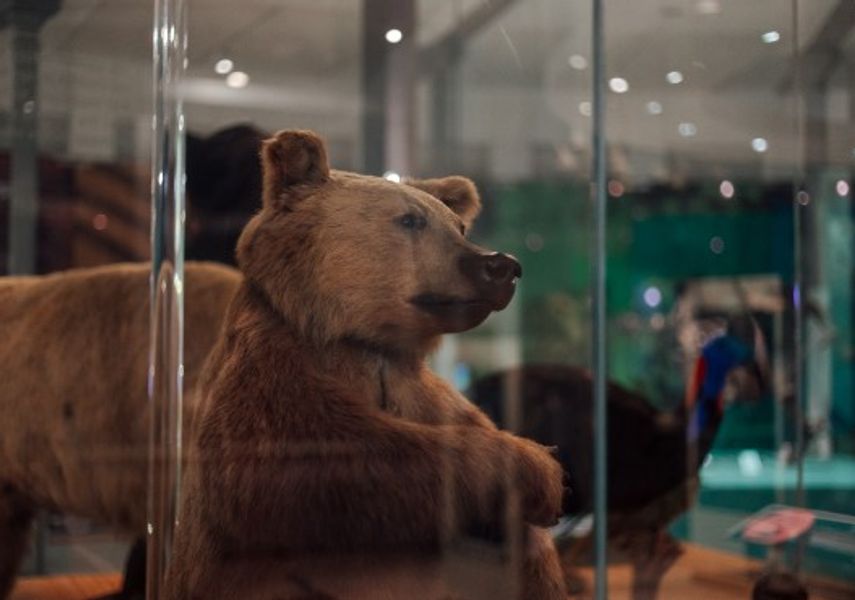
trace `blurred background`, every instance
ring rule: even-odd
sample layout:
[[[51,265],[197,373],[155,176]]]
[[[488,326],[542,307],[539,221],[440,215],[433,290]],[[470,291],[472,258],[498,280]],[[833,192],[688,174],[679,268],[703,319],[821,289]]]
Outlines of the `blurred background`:
[[[732,332],[736,318],[752,322],[753,354],[764,372],[752,382],[740,369],[727,370],[718,417],[698,466],[672,454],[633,452],[647,458],[627,472],[620,462],[610,463],[610,598],[630,594],[634,570],[661,570],[660,598],[746,598],[761,572],[778,569],[800,573],[816,598],[851,598],[855,588],[855,208],[855,3],[840,0],[603,0],[607,182],[607,344],[610,427],[658,436],[670,418],[684,441],[694,373],[712,340]],[[473,234],[480,243],[518,256],[526,273],[513,304],[475,331],[448,339],[433,360],[435,368],[513,429],[566,446],[581,495],[592,477],[593,429],[590,388],[593,249],[592,3],[551,0],[188,0],[188,68],[179,86],[188,130],[186,258],[232,263],[236,235],[259,204],[258,143],[281,128],[312,128],[327,139],[332,166],[393,179],[458,173],[476,180],[486,206]],[[0,4],[0,265],[3,274],[44,273],[122,261],[144,261],[150,257],[153,3],[137,0],[3,0]],[[43,515],[27,572],[34,574],[119,570],[129,541],[61,515]],[[644,520],[646,530],[666,532],[684,552],[678,558],[666,550],[657,568],[643,563],[652,546],[628,548],[618,533],[638,531],[628,514],[646,513],[652,499],[619,498],[621,480],[649,479],[679,463],[687,490],[669,513]],[[591,595],[590,506],[580,501],[556,533],[562,541],[570,581],[580,598]],[[783,510],[810,521],[797,535],[774,542],[751,533],[751,518],[781,516]],[[640,441],[609,435],[609,449],[615,460]],[[556,376],[538,370],[513,378],[520,365],[561,367]],[[498,372],[503,385],[478,395],[478,383]]]

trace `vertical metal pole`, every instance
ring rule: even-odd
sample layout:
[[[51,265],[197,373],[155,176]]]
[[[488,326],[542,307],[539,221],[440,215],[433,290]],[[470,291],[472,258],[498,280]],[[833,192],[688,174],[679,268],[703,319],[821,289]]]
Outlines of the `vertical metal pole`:
[[[592,12],[593,110],[593,171],[592,194],[594,217],[594,263],[592,287],[593,328],[594,418],[594,481],[595,599],[604,600],[608,597],[607,556],[607,414],[606,378],[607,374],[606,341],[606,270],[607,266],[606,245],[606,233],[607,205],[606,182],[607,176],[605,128],[605,53],[604,0],[593,0]]]
[[[152,261],[150,307],[149,401],[150,411],[148,529],[146,592],[148,600],[156,600],[161,596],[176,526],[180,494],[183,369],[184,189],[185,182],[184,117],[179,87],[186,68],[186,0],[155,0],[154,29],[153,33],[154,91],[152,169]]]
[[[386,155],[386,169],[402,175],[411,175],[416,167],[416,127],[415,92],[416,76],[418,71],[416,63],[416,8],[414,0],[395,0],[389,22],[390,26],[403,32],[403,39],[395,44],[389,44],[388,55],[388,67],[385,109],[386,121],[385,137]]]
[[[380,175],[386,167],[385,130],[386,126],[385,111],[385,100],[387,81],[387,43],[384,38],[384,34],[387,29],[387,15],[388,0],[363,0],[362,23],[362,171],[368,174]]]
[[[11,134],[11,172],[8,229],[8,256],[6,268],[9,275],[34,273],[36,268],[38,201],[37,135],[38,127],[38,73],[40,45],[39,40],[40,31],[45,22],[59,10],[60,0],[0,0],[0,29],[7,27],[11,54],[12,79]]]
[[[796,428],[795,450],[797,461],[796,504],[800,506],[804,505],[803,480],[803,452],[804,438],[803,433],[804,379],[804,300],[808,291],[805,284],[803,255],[804,251],[803,241],[805,204],[811,201],[806,188],[806,141],[807,126],[806,103],[801,57],[799,46],[800,31],[799,24],[799,0],[792,0],[792,7],[794,90],[796,113],[796,127],[797,150],[793,205],[794,249],[794,276],[793,295],[794,317],[794,383],[793,387]]]

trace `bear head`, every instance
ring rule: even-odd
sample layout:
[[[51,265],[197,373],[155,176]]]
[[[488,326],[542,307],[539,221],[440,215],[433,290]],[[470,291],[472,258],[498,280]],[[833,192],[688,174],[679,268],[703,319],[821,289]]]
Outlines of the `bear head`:
[[[321,344],[344,338],[397,352],[418,352],[428,349],[440,334],[467,330],[481,323],[492,311],[503,309],[511,299],[522,268],[512,257],[486,250],[470,242],[465,236],[481,207],[474,183],[461,176],[396,183],[380,178],[330,170],[323,141],[309,131],[283,131],[264,143],[261,153],[263,176],[263,208],[246,227],[237,246],[238,263],[249,284],[260,290],[274,309],[302,335]]]

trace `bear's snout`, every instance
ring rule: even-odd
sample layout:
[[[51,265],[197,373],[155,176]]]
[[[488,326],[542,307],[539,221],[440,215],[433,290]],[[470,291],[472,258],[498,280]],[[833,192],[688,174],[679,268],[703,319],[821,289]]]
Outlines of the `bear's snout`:
[[[463,255],[459,260],[459,267],[461,271],[472,283],[478,293],[494,301],[497,305],[504,307],[512,296],[516,280],[522,276],[522,267],[516,259],[509,255],[501,253],[480,254],[475,252]]]

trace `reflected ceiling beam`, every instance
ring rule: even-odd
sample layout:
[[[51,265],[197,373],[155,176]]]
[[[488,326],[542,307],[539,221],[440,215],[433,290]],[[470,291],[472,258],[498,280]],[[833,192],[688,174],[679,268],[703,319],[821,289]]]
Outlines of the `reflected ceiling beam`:
[[[842,49],[847,37],[855,26],[855,2],[851,0],[839,0],[837,6],[832,10],[815,37],[801,54],[801,70],[802,84],[809,88],[822,86],[829,80],[835,69],[845,58]],[[790,70],[778,88],[781,93],[788,91],[794,86],[794,76]]]
[[[434,42],[425,46],[419,50],[418,61],[421,76],[428,76],[433,74],[455,60],[463,43],[475,35],[517,2],[519,0],[486,0],[485,2],[465,16],[449,31]]]

